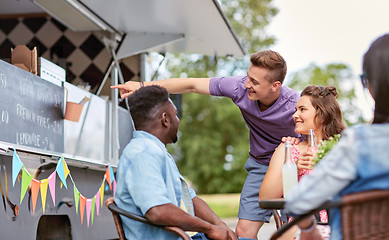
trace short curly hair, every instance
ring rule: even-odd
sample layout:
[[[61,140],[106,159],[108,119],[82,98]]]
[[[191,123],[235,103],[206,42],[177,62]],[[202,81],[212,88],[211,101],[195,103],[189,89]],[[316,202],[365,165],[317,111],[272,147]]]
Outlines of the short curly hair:
[[[345,128],[342,118],[342,114],[341,109],[337,101],[338,94],[336,88],[332,86],[308,86],[302,91],[301,96],[309,96],[311,100],[312,106],[316,109],[315,121],[316,125],[320,124],[323,126],[322,131],[322,135],[324,140],[328,140],[332,136],[336,134],[340,134]]]
[[[159,109],[169,102],[169,96],[168,91],[164,88],[160,86],[156,85],[149,85],[151,86],[142,87],[137,90],[131,95],[128,98],[128,102],[130,110],[131,115],[136,129],[142,129],[146,127],[149,123],[149,122],[155,118],[157,113]]]

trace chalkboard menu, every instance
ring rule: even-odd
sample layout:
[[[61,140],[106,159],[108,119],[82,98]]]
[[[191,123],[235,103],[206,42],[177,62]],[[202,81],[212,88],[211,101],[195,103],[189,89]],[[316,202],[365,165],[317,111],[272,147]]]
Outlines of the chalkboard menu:
[[[64,95],[64,89],[41,78],[0,60],[0,141],[63,153],[64,149],[64,122],[63,117]]]

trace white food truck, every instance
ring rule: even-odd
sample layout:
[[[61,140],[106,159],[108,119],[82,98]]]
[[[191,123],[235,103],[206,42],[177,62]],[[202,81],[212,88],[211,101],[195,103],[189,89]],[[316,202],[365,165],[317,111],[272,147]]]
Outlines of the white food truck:
[[[108,87],[128,80],[147,81],[151,75],[147,70],[147,53],[152,52],[197,53],[221,56],[244,56],[244,51],[216,0],[44,0],[2,0],[0,4],[0,186],[2,197],[0,208],[0,239],[116,239],[117,235],[112,216],[102,203],[113,194],[115,187],[115,173],[121,152],[132,137],[132,123],[125,101],[121,102],[117,90],[112,90]],[[17,52],[18,45],[28,46],[28,51]]]

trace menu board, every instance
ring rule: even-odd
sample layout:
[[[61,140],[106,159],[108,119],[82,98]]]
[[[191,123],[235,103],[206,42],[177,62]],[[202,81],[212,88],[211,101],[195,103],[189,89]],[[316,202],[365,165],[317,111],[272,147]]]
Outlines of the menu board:
[[[64,149],[64,122],[63,117],[64,95],[64,88],[51,83],[6,62],[0,60],[0,141],[63,153]]]

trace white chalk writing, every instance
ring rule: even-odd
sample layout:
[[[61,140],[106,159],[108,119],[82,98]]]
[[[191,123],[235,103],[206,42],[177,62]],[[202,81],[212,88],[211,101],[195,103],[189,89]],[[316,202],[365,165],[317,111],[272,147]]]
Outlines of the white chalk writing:
[[[0,88],[6,88],[7,86],[7,84],[6,75],[2,73],[0,73]]]
[[[22,119],[28,122],[34,123],[43,128],[50,129],[55,133],[61,135],[62,135],[62,125],[57,121],[52,121],[51,117],[46,117],[36,113],[32,110],[28,108],[21,105],[21,104],[17,103],[16,106],[16,115]]]
[[[39,134],[23,132],[16,132],[16,143],[20,145],[25,145],[37,147],[40,147],[40,136]]]

